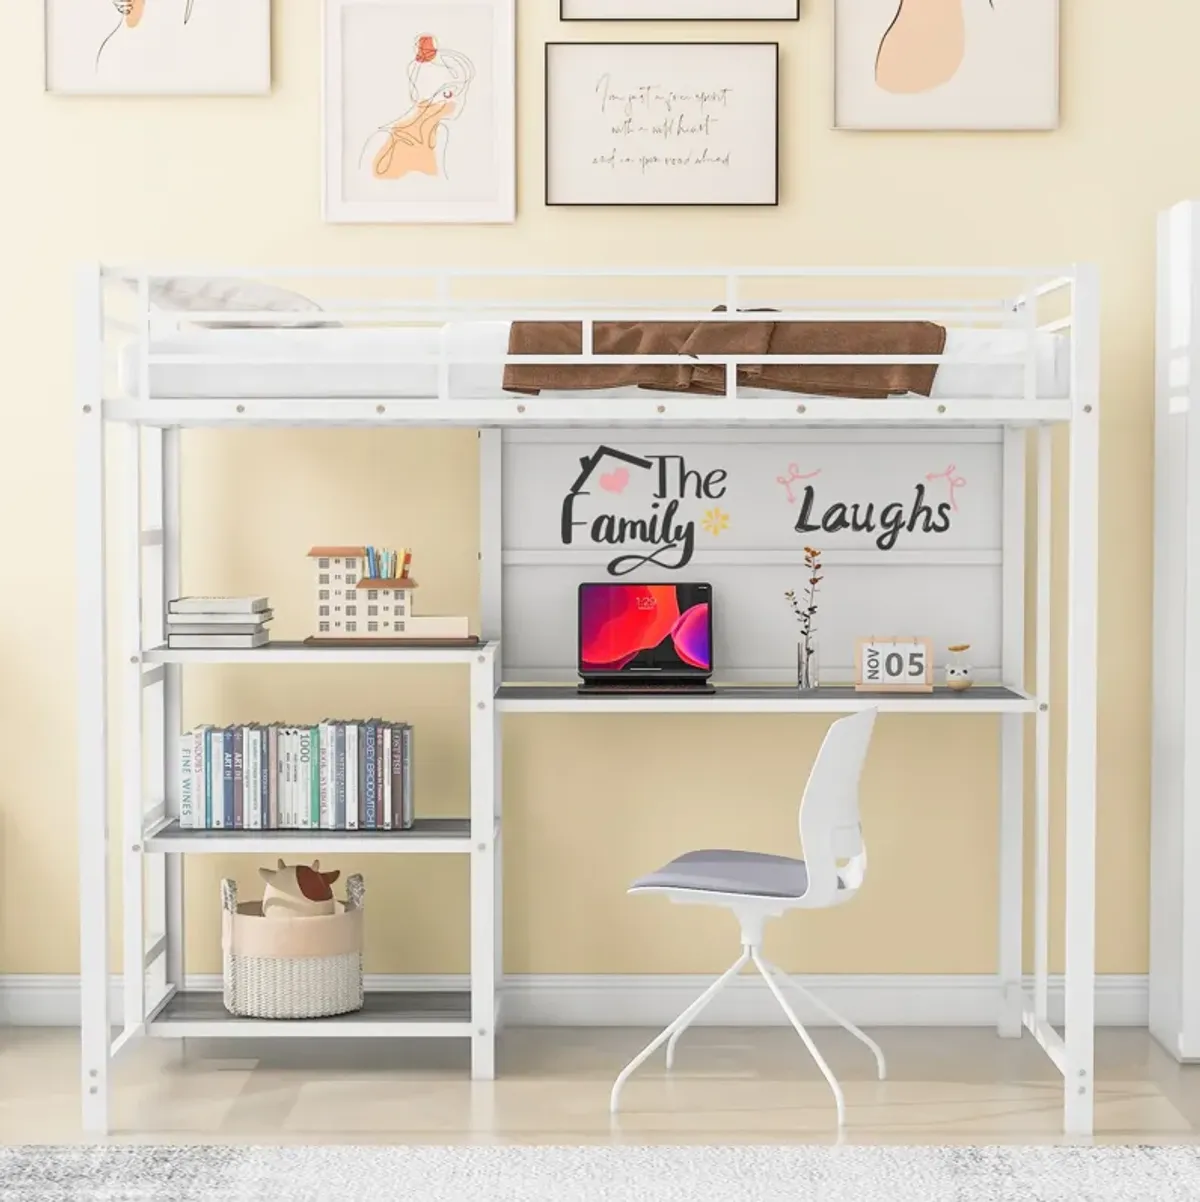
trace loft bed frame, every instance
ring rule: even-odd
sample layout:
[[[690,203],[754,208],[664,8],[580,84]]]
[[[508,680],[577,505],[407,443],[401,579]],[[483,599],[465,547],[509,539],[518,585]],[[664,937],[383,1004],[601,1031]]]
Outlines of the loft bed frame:
[[[502,681],[499,439],[503,430],[525,427],[777,428],[796,438],[806,427],[1000,429],[1003,442],[1002,689],[980,689],[969,711],[996,715],[1000,732],[999,913],[996,1019],[1001,1036],[1030,1032],[1064,1077],[1064,1131],[1087,1136],[1093,1126],[1098,452],[1099,430],[1099,283],[1095,269],[816,268],[545,270],[310,269],[205,271],[90,266],[77,283],[81,1014],[83,1122],[89,1132],[109,1129],[109,1064],[137,1036],[330,1035],[463,1037],[471,1040],[473,1078],[491,1079],[502,996],[500,847],[502,830],[500,714],[572,708]],[[254,651],[168,651],[161,622],[166,599],[180,594],[180,475],[182,430],[215,426],[462,426],[481,430],[481,647],[471,650],[322,648],[279,642]],[[313,314],[228,310],[164,314],[150,305],[156,280],[187,275],[300,281],[339,325],[376,330],[495,320],[579,320],[583,352],[574,357],[491,356],[487,362],[628,363],[592,352],[595,322],[617,320],[762,321],[748,306],[770,304],[772,321],[922,320],[1019,332],[1021,353],[979,357],[1021,371],[1018,395],[978,399],[906,396],[875,400],[792,395],[739,396],[738,369],[768,358],[656,356],[638,363],[718,362],[725,368],[726,395],[516,396],[455,397],[456,358],[442,343],[433,354],[394,353],[395,371],[434,367],[438,386],[427,396],[169,396],[155,393],[156,368],[218,367],[246,361],[206,347],[182,353],[161,349],[160,331],[178,323],[255,328],[311,324]],[[193,663],[459,663],[470,673],[470,818],[420,820],[412,832],[180,831],[174,747],[181,728],[183,667]],[[469,991],[370,995],[364,1012],[341,1019],[286,1023],[231,1019],[216,996],[189,988],[183,953],[183,855],[232,851],[261,854],[460,853],[470,856],[471,974]],[[1061,1014],[1050,976],[1050,742],[1052,714],[1065,728],[1065,943]],[[1064,695],[1051,700],[1051,508],[1056,428],[1067,448],[1068,547],[1054,560],[1067,589]],[[109,1007],[109,725],[120,727],[123,1000],[115,1017]],[[843,712],[873,702],[832,689],[829,699],[750,690],[717,702],[723,712]],[[1034,765],[1034,940],[1032,978],[1023,973],[1025,757],[1026,734],[1032,734]],[[1050,333],[1069,339],[1069,381],[1063,395],[1039,396],[1036,340]],[[888,697],[885,712],[962,713],[939,698]],[[947,362],[945,356],[874,357],[788,356],[795,363]],[[1026,561],[1036,575],[1032,681],[1026,682]],[[1036,545],[1026,539],[1026,467],[1030,449],[1036,450]],[[708,699],[671,699],[625,707],[709,712]],[[133,348],[137,386],[115,386],[117,357]],[[110,711],[108,646],[114,633],[119,642],[115,715]],[[108,525],[121,542],[120,572],[108,561]],[[115,583],[121,618],[110,632],[107,595]]]

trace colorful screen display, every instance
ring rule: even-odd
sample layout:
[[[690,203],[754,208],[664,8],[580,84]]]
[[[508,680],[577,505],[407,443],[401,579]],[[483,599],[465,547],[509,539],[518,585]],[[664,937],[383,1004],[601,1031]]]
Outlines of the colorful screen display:
[[[582,673],[621,672],[711,673],[711,586],[707,584],[631,584],[586,583],[579,586],[579,668]]]

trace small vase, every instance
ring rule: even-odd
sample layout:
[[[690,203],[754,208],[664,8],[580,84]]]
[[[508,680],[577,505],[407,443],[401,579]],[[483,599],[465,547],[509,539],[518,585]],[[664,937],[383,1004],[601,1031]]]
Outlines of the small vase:
[[[819,675],[818,646],[814,639],[807,642],[799,642],[797,649],[797,682],[799,690],[813,690],[819,688]]]

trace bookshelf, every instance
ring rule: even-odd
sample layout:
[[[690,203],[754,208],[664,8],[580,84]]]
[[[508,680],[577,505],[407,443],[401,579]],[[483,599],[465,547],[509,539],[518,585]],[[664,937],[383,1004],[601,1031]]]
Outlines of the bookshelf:
[[[143,963],[145,971],[123,974],[124,1031],[119,1042],[138,1034],[166,1037],[459,1037],[472,1041],[472,1077],[493,1078],[501,904],[497,858],[501,829],[497,716],[494,701],[499,671],[499,643],[493,639],[470,647],[338,647],[282,642],[245,650],[169,650],[156,642],[129,657],[122,723],[129,763],[153,765],[149,770],[123,773],[126,828],[143,833],[124,856],[126,963]],[[460,817],[418,817],[409,830],[266,830],[184,829],[179,826],[178,740],[184,671],[188,665],[213,663],[329,665],[349,662],[380,665],[440,665],[469,674],[470,752],[470,814]],[[368,992],[362,1012],[315,1020],[244,1019],[226,1012],[220,992],[190,987],[183,946],[182,872],[187,855],[232,854],[293,858],[329,855],[449,854],[469,857],[471,965],[469,988],[458,992],[420,990]],[[148,705],[154,695],[162,704],[162,747],[143,744]],[[130,637],[144,638],[142,618],[129,616]],[[167,597],[168,576],[142,583],[140,592],[151,582]],[[156,596],[143,612],[162,613],[161,598]],[[145,929],[163,933],[149,942],[142,939]],[[214,922],[220,914],[214,897]]]

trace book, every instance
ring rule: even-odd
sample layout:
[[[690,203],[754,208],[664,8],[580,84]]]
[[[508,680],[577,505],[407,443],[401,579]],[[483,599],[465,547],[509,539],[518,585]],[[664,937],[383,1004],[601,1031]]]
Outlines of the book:
[[[334,726],[335,749],[334,764],[334,819],[335,829],[344,830],[346,826],[346,725],[340,722]]]
[[[359,812],[358,808],[359,786],[359,726],[352,722],[346,724],[345,774],[346,780],[345,817],[345,830],[359,830]]]
[[[269,810],[270,784],[270,758],[269,729],[260,728],[259,733],[260,773],[259,797],[259,824],[261,829],[271,829]]]
[[[189,596],[170,600],[167,607],[168,614],[203,613],[236,614],[260,613],[268,609],[269,604],[267,596],[224,597]]]
[[[402,774],[403,778],[402,799],[402,812],[401,829],[410,829],[414,822],[414,784],[413,761],[413,727],[405,722],[402,726]]]
[[[211,627],[218,626],[231,632],[246,626],[258,628],[273,619],[273,609],[269,609],[258,612],[248,613],[193,612],[167,613],[166,624],[174,632],[186,633],[191,626]]]
[[[320,722],[318,729],[319,752],[318,757],[318,804],[319,828],[323,830],[333,829],[330,787],[330,771],[332,764],[332,755],[329,747],[330,725],[327,720]]]
[[[321,829],[320,800],[320,732],[318,727],[310,727],[307,732],[310,758],[308,787],[309,817],[309,827],[313,829]]]
[[[267,819],[269,829],[278,829],[280,825],[279,812],[279,748],[278,741],[279,729],[275,724],[268,729],[268,767],[267,786],[268,790]]]
[[[259,749],[261,730],[256,726],[249,726],[246,733],[247,747],[245,770],[247,802],[246,809],[246,829],[257,830],[261,829],[261,824],[259,799],[261,762]]]
[[[214,766],[217,762],[214,753],[214,729],[210,726],[205,732],[205,765],[204,769],[205,783],[205,829],[212,829],[219,824],[215,823],[213,802],[214,794]]]
[[[193,825],[193,801],[195,782],[195,775],[193,765],[193,737],[190,732],[179,736],[179,771],[180,775],[179,810],[179,824],[182,829],[191,829]]]
[[[239,726],[233,729],[233,829],[244,829],[244,727]]]
[[[255,634],[221,635],[212,634],[186,635],[168,634],[168,648],[181,650],[194,649],[198,650],[211,649],[231,650],[236,649],[254,649],[269,642],[269,632],[265,630]]]
[[[381,829],[389,830],[393,829],[393,780],[392,775],[393,753],[393,725],[386,725],[382,732],[382,774],[381,772],[383,798],[382,815],[379,825]]]
[[[223,799],[223,829],[235,829],[234,814],[233,733],[230,727],[223,732],[222,769]]]
[[[308,762],[305,730],[298,726],[293,729],[293,779],[292,802],[292,825],[294,829],[304,829],[307,823],[306,804],[306,783],[309,767]]]
[[[296,748],[293,729],[285,726],[280,733],[282,770],[281,787],[281,809],[280,824],[282,829],[290,829],[294,828],[295,802],[295,785],[296,769],[295,758]]]
[[[376,795],[375,818],[373,829],[386,829],[384,821],[384,798],[386,779],[388,769],[385,757],[384,737],[385,725],[380,718],[376,724],[376,770],[375,774],[376,784]]]
[[[199,636],[214,637],[249,636],[266,632],[265,624],[246,623],[228,624],[187,623],[171,625],[168,629],[168,636]]]
[[[377,728],[372,721],[365,725],[366,742],[364,752],[364,800],[360,824],[363,829],[373,829],[375,824],[376,796],[376,764],[375,747]]]

